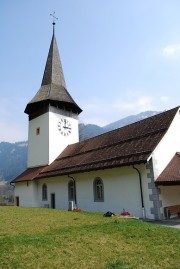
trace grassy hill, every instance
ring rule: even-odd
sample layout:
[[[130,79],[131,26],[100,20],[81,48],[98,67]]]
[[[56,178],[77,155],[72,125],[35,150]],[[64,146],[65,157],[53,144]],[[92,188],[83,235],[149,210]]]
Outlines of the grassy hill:
[[[103,217],[103,213],[71,212],[58,210],[31,208],[5,207],[0,207],[0,244],[1,248],[0,255],[0,268],[12,269],[16,268],[47,269],[63,268],[84,269],[167,269],[178,269],[180,262],[180,230],[161,226],[144,222],[140,220],[134,220],[122,219],[118,216],[110,218]]]

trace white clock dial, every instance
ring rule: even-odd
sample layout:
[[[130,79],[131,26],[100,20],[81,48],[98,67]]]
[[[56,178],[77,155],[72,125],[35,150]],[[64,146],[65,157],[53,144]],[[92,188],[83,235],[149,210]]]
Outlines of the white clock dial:
[[[70,122],[66,119],[61,119],[58,123],[58,129],[62,135],[67,136],[70,134],[71,134],[72,128]]]

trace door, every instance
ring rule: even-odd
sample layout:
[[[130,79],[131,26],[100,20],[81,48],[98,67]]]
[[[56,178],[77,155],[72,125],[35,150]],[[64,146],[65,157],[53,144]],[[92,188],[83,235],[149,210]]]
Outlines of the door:
[[[19,206],[19,196],[16,196],[15,199],[16,206]]]
[[[51,208],[55,209],[55,193],[51,193]]]

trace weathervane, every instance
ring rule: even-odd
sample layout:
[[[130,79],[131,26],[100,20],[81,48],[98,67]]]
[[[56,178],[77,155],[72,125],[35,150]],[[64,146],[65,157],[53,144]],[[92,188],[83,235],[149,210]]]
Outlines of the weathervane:
[[[55,16],[55,12],[52,13],[54,14],[50,14],[53,18],[53,24],[52,22],[53,26],[57,23],[54,22],[59,19]]]

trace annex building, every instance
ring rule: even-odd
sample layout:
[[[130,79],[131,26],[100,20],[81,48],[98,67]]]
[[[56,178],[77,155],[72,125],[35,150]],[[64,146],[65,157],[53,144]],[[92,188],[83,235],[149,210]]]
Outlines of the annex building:
[[[42,82],[40,89],[26,107],[25,112],[29,117],[28,150],[28,161],[27,170],[12,181],[15,186],[15,201],[17,206],[34,207],[44,207],[64,209],[75,206],[83,210],[121,213],[124,210],[139,218],[161,219],[165,218],[164,207],[180,204],[180,106],[143,120],[101,135],[79,142],[78,117],[82,110],[73,99],[67,89],[64,77],[55,36],[54,25],[53,26],[53,33]]]

